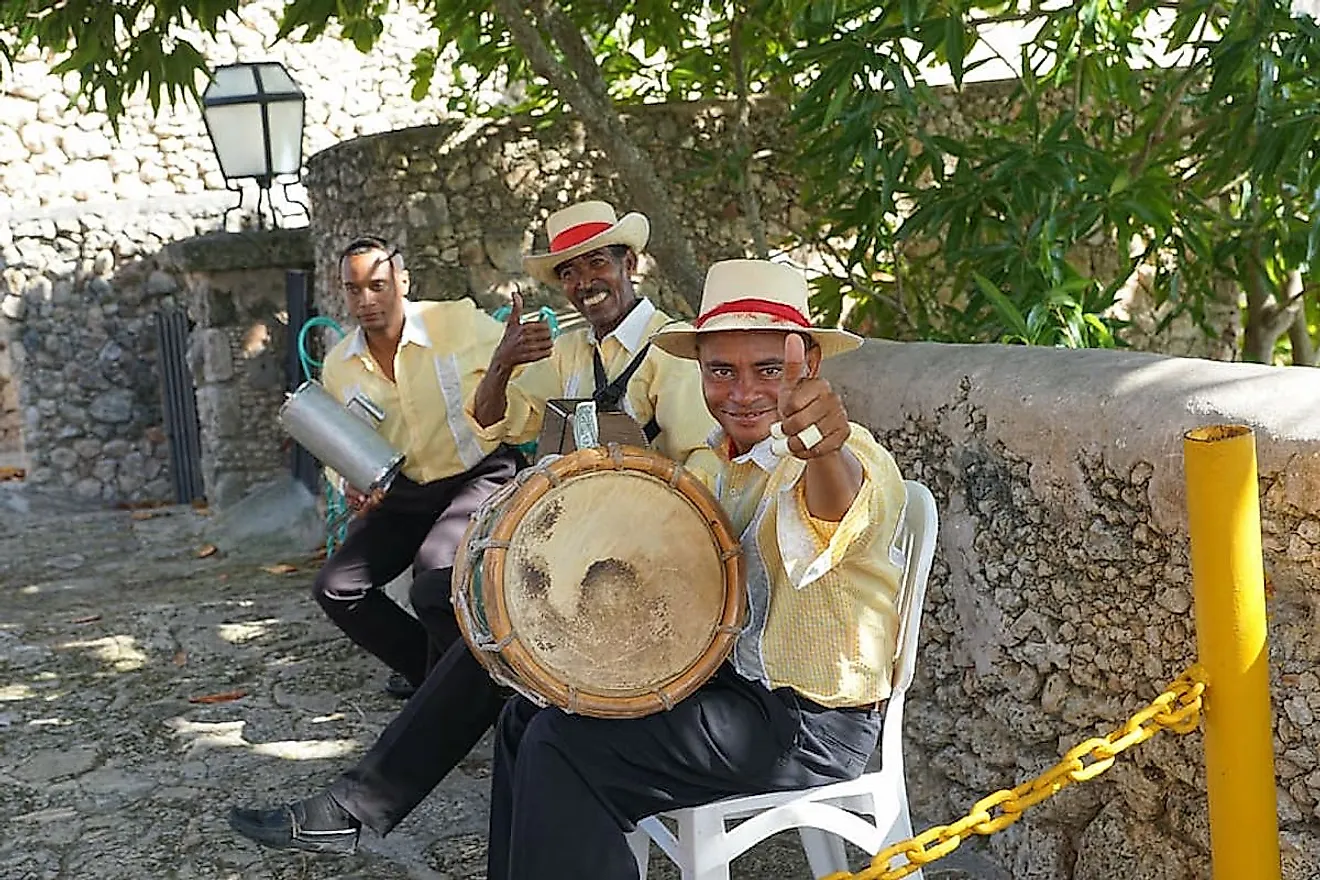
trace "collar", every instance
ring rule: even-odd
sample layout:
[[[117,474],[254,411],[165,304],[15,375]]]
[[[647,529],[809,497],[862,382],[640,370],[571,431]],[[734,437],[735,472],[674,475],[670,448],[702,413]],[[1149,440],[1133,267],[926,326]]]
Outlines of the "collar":
[[[405,320],[400,341],[400,346],[410,343],[429,348],[432,344],[423,320],[423,311],[421,303],[405,300],[404,309]]]
[[[708,438],[708,445],[718,453],[721,457],[734,464],[743,464],[752,463],[768,474],[773,473],[783,460],[774,454],[771,445],[771,438],[768,437],[759,442],[749,451],[740,455],[734,455],[732,441],[728,439],[723,430],[717,427]]]
[[[410,343],[429,348],[431,341],[423,320],[421,304],[413,301],[404,301],[404,324],[399,344],[400,348],[406,344]],[[344,354],[344,360],[364,356],[367,352],[365,335],[361,327],[356,327]]]
[[[641,297],[633,309],[613,331],[605,339],[615,338],[629,353],[635,353],[640,350],[645,341],[647,327],[656,313],[656,308],[646,297]],[[598,346],[593,329],[588,328],[588,341],[594,346]]]

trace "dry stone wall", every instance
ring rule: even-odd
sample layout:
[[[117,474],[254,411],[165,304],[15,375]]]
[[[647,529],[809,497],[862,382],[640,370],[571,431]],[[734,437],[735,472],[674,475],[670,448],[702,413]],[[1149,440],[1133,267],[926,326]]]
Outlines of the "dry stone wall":
[[[487,308],[499,307],[516,288],[533,304],[567,305],[557,293],[540,286],[520,269],[522,253],[546,249],[544,218],[571,201],[595,197],[612,202],[620,212],[635,209],[620,187],[603,152],[574,120],[561,120],[550,125],[520,116],[492,122],[454,121],[356,139],[320,153],[309,160],[307,184],[312,207],[319,301],[334,312],[335,258],[345,242],[365,232],[383,235],[404,249],[419,299],[450,299],[470,296]],[[636,108],[625,118],[629,129],[677,198],[700,264],[747,254],[752,235],[739,208],[739,194],[732,179],[719,173],[710,157],[730,152],[729,108],[723,104],[651,105]],[[793,179],[772,161],[756,180],[771,240],[786,241],[807,224]],[[645,254],[639,274],[642,290],[675,315],[687,314],[687,305],[658,278]],[[757,114],[752,138],[775,151],[782,135],[777,114]]]
[[[188,214],[157,214],[128,223],[102,214],[68,212],[0,226],[0,233],[9,235],[5,248],[20,255],[3,270],[2,284],[8,291],[9,357],[21,367],[16,374],[26,442],[27,479],[35,486],[68,490],[89,503],[169,498],[169,451],[162,420],[154,318],[155,311],[179,305],[180,277],[159,252],[166,242],[193,235],[207,220]]]
[[[143,95],[130,102],[116,135],[105,116],[72,99],[77,87],[73,76],[53,76],[51,60],[31,53],[6,66],[0,79],[0,456],[23,463],[35,485],[76,490],[86,501],[130,501],[169,498],[167,443],[163,442],[152,323],[154,309],[184,304],[183,279],[158,252],[167,243],[221,228],[223,210],[237,200],[225,188],[198,108],[188,106],[154,112]],[[422,15],[411,7],[391,11],[379,46],[366,56],[332,35],[310,44],[268,45],[284,0],[254,0],[243,7],[217,40],[195,39],[209,63],[274,59],[283,62],[307,95],[305,149],[307,155],[356,136],[433,121],[441,115],[439,99],[411,100],[408,73],[413,53],[435,42]],[[252,222],[231,215],[231,229]]]
[[[189,369],[194,385],[200,436],[200,465],[204,495],[213,506],[226,507],[240,500],[253,489],[289,473],[292,449],[276,418],[286,390],[297,383],[301,375],[292,372],[289,354],[292,346],[287,307],[287,272],[310,272],[311,253],[306,229],[230,234],[218,233],[172,244],[166,250],[171,263],[179,269],[184,290],[182,296],[193,325],[189,348]]]
[[[1320,877],[1320,676],[1320,643],[1314,623],[1320,590],[1320,393],[1313,371],[1113,352],[872,342],[828,367],[852,414],[893,450],[905,474],[932,487],[943,519],[905,732],[909,784],[915,812],[949,822],[991,791],[1017,784],[1052,766],[1074,744],[1117,727],[1196,657],[1180,437],[1191,426],[1229,422],[1251,424],[1257,435],[1266,567],[1272,586],[1268,605],[1279,805],[1288,880]],[[1202,737],[1165,734],[1128,752],[1102,779],[1070,789],[988,840],[985,848],[1017,880],[1095,880],[1119,876],[1188,880],[1210,878]]]

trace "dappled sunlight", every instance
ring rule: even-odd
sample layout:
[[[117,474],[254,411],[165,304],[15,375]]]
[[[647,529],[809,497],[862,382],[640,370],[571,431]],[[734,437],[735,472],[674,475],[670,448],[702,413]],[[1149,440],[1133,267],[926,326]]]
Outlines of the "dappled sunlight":
[[[242,733],[246,722],[241,720],[224,722],[195,722],[179,717],[168,719],[166,726],[172,729],[176,737],[185,740],[185,749],[190,754],[216,747],[245,747],[249,744],[243,739]]]
[[[299,740],[281,741],[252,745],[251,750],[258,754],[290,760],[312,760],[338,758],[351,754],[357,747],[357,740]]]
[[[73,726],[74,722],[66,719],[56,717],[35,719],[28,722],[28,727],[42,727],[49,728]]]
[[[266,351],[270,344],[270,334],[269,329],[264,322],[259,322],[252,325],[245,333],[242,344],[243,357],[250,359]]]
[[[15,683],[7,685],[0,686],[0,702],[25,700],[35,698],[36,694],[28,684]]]
[[[241,644],[265,635],[272,626],[281,623],[280,618],[265,618],[267,619],[237,623],[226,623],[217,625],[217,631],[221,638],[233,644]]]
[[[123,672],[139,670],[145,667],[148,661],[147,655],[137,647],[136,638],[126,635],[113,635],[97,639],[73,641],[55,645],[58,650],[77,649],[88,650],[94,657],[112,666],[116,671]]]
[[[183,749],[189,755],[215,748],[245,748],[257,754],[287,760],[317,760],[339,758],[351,754],[361,746],[356,739],[318,739],[277,741],[265,743],[251,743],[242,736],[246,721],[241,720],[222,722],[195,722],[182,717],[174,717],[165,722],[177,738],[184,741]]]

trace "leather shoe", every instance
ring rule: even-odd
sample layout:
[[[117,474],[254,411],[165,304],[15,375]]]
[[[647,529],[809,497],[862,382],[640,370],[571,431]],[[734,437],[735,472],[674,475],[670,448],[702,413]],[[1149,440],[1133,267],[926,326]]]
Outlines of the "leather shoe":
[[[392,673],[388,679],[384,688],[387,694],[397,698],[405,700],[409,698],[416,692],[417,688],[403,675],[399,673]]]
[[[260,810],[237,807],[231,808],[228,818],[231,827],[244,836],[260,844],[277,849],[290,849],[308,852],[350,855],[356,851],[361,825],[359,821],[340,807],[328,794],[321,794],[308,799],[272,809]]]

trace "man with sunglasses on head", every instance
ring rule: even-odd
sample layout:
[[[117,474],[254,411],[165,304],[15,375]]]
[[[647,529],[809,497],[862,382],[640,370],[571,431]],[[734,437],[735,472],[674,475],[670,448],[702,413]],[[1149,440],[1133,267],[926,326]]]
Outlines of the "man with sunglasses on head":
[[[358,326],[325,355],[322,380],[328,392],[347,405],[356,400],[383,417],[375,429],[406,457],[402,470],[386,492],[364,493],[364,487],[342,487],[355,517],[343,546],[328,559],[314,582],[313,596],[327,614],[353,641],[383,661],[414,690],[422,683],[431,664],[460,637],[449,600],[449,576],[456,549],[472,514],[491,492],[514,475],[517,459],[514,451],[475,434],[464,413],[464,402],[475,390],[504,328],[469,301],[409,302],[410,278],[401,253],[379,237],[361,237],[349,243],[341,253],[339,264],[346,307]],[[412,566],[411,601],[420,623],[380,589]]]

